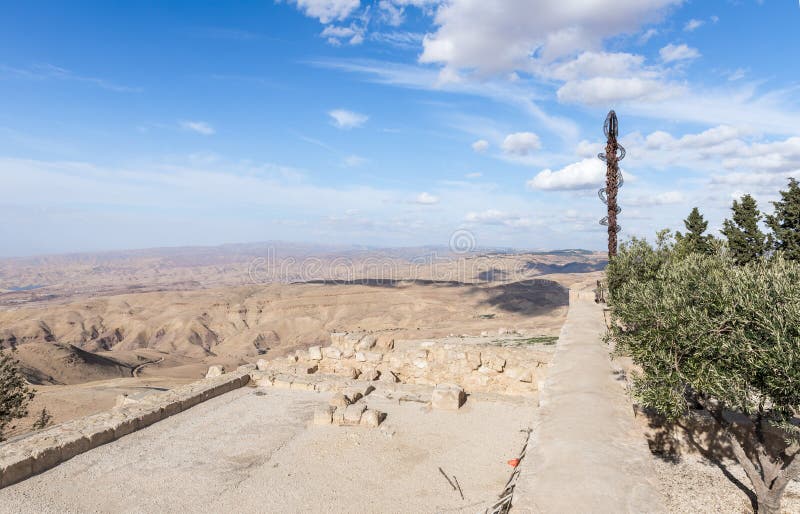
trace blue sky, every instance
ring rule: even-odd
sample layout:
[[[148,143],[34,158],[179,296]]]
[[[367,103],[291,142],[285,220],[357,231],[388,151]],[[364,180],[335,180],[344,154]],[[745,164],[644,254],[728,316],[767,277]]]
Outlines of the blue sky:
[[[621,194],[623,235],[650,235],[662,227],[680,228],[680,220],[697,204],[717,230],[735,196],[752,192],[766,209],[790,176],[800,177],[800,99],[797,52],[800,47],[800,7],[795,1],[567,0],[378,0],[303,0],[228,2],[4,2],[0,3],[0,112],[1,256],[273,240],[390,246],[447,245],[453,231],[470,230],[479,245],[540,249],[604,247],[603,208],[596,195],[605,171],[594,155],[603,149],[602,121],[610,107],[617,110],[628,157],[621,163],[627,180]]]

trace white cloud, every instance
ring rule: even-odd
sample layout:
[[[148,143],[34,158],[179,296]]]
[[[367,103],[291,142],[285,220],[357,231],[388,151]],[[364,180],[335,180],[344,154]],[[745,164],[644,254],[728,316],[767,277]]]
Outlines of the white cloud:
[[[524,156],[537,149],[541,148],[541,143],[539,138],[535,133],[527,132],[511,133],[505,138],[502,144],[502,147],[505,152],[512,155],[520,156]]]
[[[700,53],[697,49],[690,47],[685,44],[676,45],[672,44],[669,44],[659,50],[659,54],[662,60],[666,63],[694,59],[700,57]]]
[[[529,218],[520,216],[494,209],[489,209],[479,212],[469,212],[464,218],[466,222],[478,224],[493,225],[501,225],[513,228],[523,228],[532,226],[535,223]]]
[[[540,172],[533,178],[527,182],[527,188],[535,190],[570,190],[589,189],[601,186],[605,182],[606,165],[598,159],[587,158],[576,163],[571,164],[557,171],[546,169]]]
[[[362,165],[366,163],[367,159],[358,155],[349,155],[344,159],[343,164],[347,167],[357,167]]]
[[[482,177],[482,173],[478,172],[473,172],[465,175],[466,178],[478,178]]]
[[[628,78],[597,77],[586,80],[568,82],[556,91],[559,101],[570,103],[580,103],[590,105],[605,105],[622,101],[660,101],[677,96],[684,92],[685,88],[678,85],[665,83],[659,80],[634,77]]]
[[[659,20],[667,7],[681,4],[683,0],[617,0],[611,9],[606,2],[579,0],[506,0],[502,1],[452,0],[441,5],[436,12],[435,23],[438,27],[435,33],[426,36],[420,61],[424,63],[438,63],[454,69],[474,69],[481,73],[496,73],[527,69],[534,54],[545,60],[550,61],[577,52],[599,48],[607,37],[634,32],[646,23]]]
[[[343,129],[348,129],[361,127],[367,121],[369,117],[366,115],[343,109],[335,109],[328,113],[336,127]]]
[[[357,45],[363,42],[365,29],[353,23],[349,26],[337,26],[327,25],[320,35],[326,38],[328,43],[337,46],[341,44],[343,40],[348,40],[348,43],[352,45]]]
[[[643,56],[629,53],[591,52],[584,52],[573,59],[542,67],[538,71],[541,75],[566,82],[557,90],[557,97],[562,102],[595,105],[637,100],[658,101],[678,95],[683,92],[685,88],[666,79],[664,70],[654,67],[645,66]]]
[[[332,21],[345,19],[354,11],[360,7],[360,0],[288,0],[295,4],[306,16],[318,18],[320,22],[328,24]]]
[[[389,25],[397,27],[405,21],[404,12],[403,8],[394,4],[394,3],[389,0],[381,0],[378,4],[380,15],[383,21]]]
[[[208,123],[203,121],[181,121],[180,124],[181,128],[198,133],[204,135],[212,135],[216,132],[214,128]]]
[[[659,32],[658,30],[654,28],[650,28],[643,33],[642,34],[639,38],[639,44],[645,44],[651,39],[660,33]]]
[[[646,195],[636,196],[625,200],[626,205],[635,206],[658,206],[684,203],[686,200],[684,193],[677,191],[667,191],[659,193],[654,193]]]
[[[474,152],[481,153],[487,151],[490,145],[488,141],[482,139],[474,142],[471,146]]]
[[[684,26],[683,30],[687,32],[691,32],[699,28],[706,23],[705,22],[705,21],[697,19],[690,19]]]
[[[415,203],[425,205],[431,205],[439,203],[439,197],[433,195],[426,192],[422,192],[415,198]]]

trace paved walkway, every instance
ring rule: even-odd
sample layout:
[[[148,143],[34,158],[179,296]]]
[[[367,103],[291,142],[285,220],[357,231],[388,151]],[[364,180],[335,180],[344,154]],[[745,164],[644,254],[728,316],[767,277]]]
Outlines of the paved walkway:
[[[602,339],[605,329],[602,308],[588,299],[573,299],[541,396],[540,422],[532,437],[532,445],[524,461],[514,497],[514,512],[560,513],[665,512],[663,501],[655,486],[655,477],[645,439],[635,427],[631,405],[621,384],[613,374],[607,348]]]

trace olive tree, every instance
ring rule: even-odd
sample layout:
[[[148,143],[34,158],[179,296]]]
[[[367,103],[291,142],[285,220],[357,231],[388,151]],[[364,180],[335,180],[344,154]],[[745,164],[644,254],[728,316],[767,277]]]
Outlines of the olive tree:
[[[779,255],[738,266],[724,254],[676,253],[662,233],[660,244],[654,248],[639,239],[626,244],[607,269],[610,291],[609,304],[613,320],[608,336],[615,340],[617,352],[630,356],[641,370],[632,375],[634,396],[644,405],[673,420],[685,415],[692,409],[705,410],[717,422],[735,457],[747,474],[757,499],[759,513],[779,513],[781,497],[790,480],[800,476],[800,432],[795,424],[800,402],[800,263],[785,260]],[[770,444],[774,433],[780,434],[781,445]]]
[[[4,433],[7,426],[14,420],[27,415],[27,405],[34,396],[21,373],[17,362],[8,352],[0,354],[0,441],[4,441]]]

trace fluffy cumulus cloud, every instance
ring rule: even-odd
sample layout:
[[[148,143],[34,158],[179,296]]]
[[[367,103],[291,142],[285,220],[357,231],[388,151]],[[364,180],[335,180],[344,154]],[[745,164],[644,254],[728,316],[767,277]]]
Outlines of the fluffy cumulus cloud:
[[[606,168],[603,162],[596,158],[588,158],[572,164],[556,171],[546,169],[540,172],[533,178],[527,182],[527,188],[534,190],[572,190],[589,189],[601,186],[605,179]]]
[[[679,61],[691,60],[700,57],[700,53],[697,49],[690,47],[685,44],[676,45],[674,44],[668,44],[659,50],[659,54],[661,58],[665,63],[669,63]]]
[[[623,33],[634,33],[644,24],[660,19],[667,7],[681,4],[683,0],[616,0],[612,8],[605,2],[578,0],[506,0],[502,2],[479,0],[453,0],[440,6],[435,16],[436,32],[426,37],[420,61],[424,63],[438,63],[450,68],[477,70],[484,73],[497,73],[529,68],[531,54],[550,61],[581,51],[600,48],[606,38]]]
[[[691,32],[701,27],[705,23],[703,20],[695,19],[689,19],[684,26],[683,30],[687,32]]]
[[[348,26],[338,26],[330,25],[325,27],[321,34],[322,37],[326,38],[327,42],[335,46],[341,45],[343,40],[352,45],[361,44],[364,40],[365,29],[353,23]]]
[[[422,192],[415,198],[415,203],[423,205],[430,205],[437,204],[440,198],[427,192]]]
[[[181,128],[185,130],[194,132],[203,135],[212,135],[215,133],[215,129],[208,123],[203,121],[181,121],[180,124]]]
[[[503,151],[510,155],[525,156],[542,147],[539,137],[535,133],[527,132],[519,132],[510,134],[505,138],[502,144]]]
[[[490,145],[488,141],[482,139],[474,142],[471,146],[473,150],[477,153],[483,153],[487,151]]]
[[[290,0],[290,2],[296,5],[306,16],[318,18],[323,23],[329,23],[336,20],[343,20],[360,7],[360,0]]]
[[[540,68],[539,72],[549,78],[564,81],[563,85],[557,90],[557,96],[560,101],[570,103],[582,103],[591,105],[612,103],[623,100],[662,100],[680,94],[684,90],[683,86],[671,82],[666,79],[664,70],[646,66],[644,56],[621,52],[589,52],[582,53],[573,59]]]
[[[331,118],[333,123],[337,128],[344,129],[350,129],[360,127],[367,122],[369,117],[366,115],[344,109],[336,109],[328,112]]]

